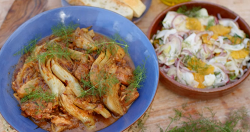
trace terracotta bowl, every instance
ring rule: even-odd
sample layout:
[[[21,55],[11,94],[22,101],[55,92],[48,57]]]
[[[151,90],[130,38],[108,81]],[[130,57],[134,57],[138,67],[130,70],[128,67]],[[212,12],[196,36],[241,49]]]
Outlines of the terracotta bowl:
[[[187,86],[176,81],[167,76],[160,70],[160,80],[163,84],[164,82],[165,87],[173,91],[178,94],[189,97],[199,99],[210,99],[223,96],[230,93],[234,90],[238,88],[241,83],[247,78],[250,72],[249,68],[246,73],[237,81],[231,84],[225,85],[225,86],[213,89],[203,89],[195,88],[188,86]],[[186,8],[191,8],[195,6],[199,6],[208,10],[209,15],[212,15],[217,16],[218,12],[220,14],[222,18],[227,18],[234,19],[239,15],[227,8],[213,3],[203,2],[189,2],[185,3],[182,3],[166,9],[162,12],[155,18],[148,31],[147,36],[150,40],[154,34],[156,34],[157,30],[160,30],[162,27],[162,22],[166,15],[168,11],[175,11],[180,7],[184,5],[188,7]],[[240,29],[242,29],[246,34],[250,34],[250,28],[248,24],[240,17],[237,22],[238,22]]]

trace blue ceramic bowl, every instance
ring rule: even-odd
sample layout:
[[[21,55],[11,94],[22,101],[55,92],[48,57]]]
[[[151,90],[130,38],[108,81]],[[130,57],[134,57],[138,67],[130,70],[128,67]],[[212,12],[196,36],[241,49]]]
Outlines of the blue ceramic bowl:
[[[32,18],[20,26],[8,39],[2,48],[0,52],[0,112],[7,122],[18,131],[23,132],[31,132],[29,131],[41,132],[45,130],[39,128],[29,119],[22,116],[20,108],[17,101],[13,96],[13,92],[11,85],[12,75],[20,56],[14,56],[12,55],[18,51],[32,39],[40,35],[44,37],[52,34],[51,27],[56,25],[61,22],[65,23],[65,26],[71,22],[78,23],[81,28],[91,26],[95,32],[108,36],[112,36],[117,32],[129,45],[129,52],[133,61],[136,66],[142,64],[146,57],[147,58],[146,62],[147,76],[142,88],[138,90],[140,94],[139,98],[134,102],[126,114],[119,119],[114,123],[106,128],[102,129],[101,132],[107,131],[110,132],[122,131],[131,125],[140,118],[150,105],[155,95],[159,77],[159,72],[157,59],[152,45],[144,34],[135,24],[123,17],[113,12],[99,8],[77,6],[65,7],[44,12]]]
[[[136,23],[139,22],[149,9],[152,2],[152,0],[141,0],[144,4],[146,7],[146,9],[142,15],[138,18],[134,17],[132,20],[132,22]],[[63,6],[73,6],[71,5],[65,0],[61,0],[62,7]]]

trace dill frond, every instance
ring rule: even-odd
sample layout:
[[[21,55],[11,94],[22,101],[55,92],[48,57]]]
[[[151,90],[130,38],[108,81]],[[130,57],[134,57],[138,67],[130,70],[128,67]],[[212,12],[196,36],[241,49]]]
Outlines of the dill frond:
[[[28,95],[21,99],[21,103],[23,103],[29,100],[33,101],[41,99],[42,100],[47,101],[45,102],[50,102],[54,100],[55,99],[55,95],[47,91],[46,92],[44,91],[43,90],[40,85],[38,88],[35,88],[33,85],[31,88],[32,92],[31,90],[30,93]]]
[[[249,34],[246,34],[246,38],[249,38]]]
[[[231,80],[233,80],[237,78],[237,75],[233,74],[229,74],[230,81]]]
[[[133,72],[134,77],[133,78],[130,84],[130,87],[133,88],[139,88],[143,85],[140,84],[146,79],[146,69],[145,67],[146,63],[146,59],[142,65],[138,65],[134,71]]]
[[[41,37],[39,37],[41,36],[37,37],[34,39],[29,41],[28,45],[23,46],[23,48],[14,54],[14,56],[21,55],[23,55],[31,51],[33,51],[33,50],[35,47],[38,41],[38,39],[39,41]]]
[[[182,6],[177,9],[177,13],[184,14],[185,14],[188,9],[187,10],[187,6],[183,5],[185,6]]]
[[[108,42],[107,39],[102,39],[98,41],[96,41],[92,44],[94,45],[99,48],[96,51],[98,55],[99,53],[100,55],[101,51],[108,49],[111,53],[112,55],[116,54],[116,53],[118,49],[119,48],[115,45],[118,45],[122,47],[127,54],[128,54],[128,49],[129,47],[126,41],[122,39],[120,35],[116,33],[115,35],[108,39],[110,40]],[[93,51],[94,50],[91,49],[87,50],[87,53],[92,53]]]
[[[181,115],[183,111],[177,110],[175,110],[175,114],[174,118],[171,118],[170,116],[171,121],[165,130],[158,126],[161,132],[188,132],[192,131],[199,132],[239,132],[243,130],[248,130],[249,128],[249,116],[248,116],[246,108],[244,107],[241,108],[230,112],[225,123],[223,123],[220,121],[219,120],[215,120],[215,114],[211,108],[206,107],[207,110],[209,111],[210,115],[209,117],[205,117],[202,113],[196,113],[195,116],[199,116],[196,118],[194,118],[194,115],[185,116]],[[180,126],[173,126],[172,129],[168,130],[173,122],[179,121],[183,118],[188,120],[187,121],[183,121],[179,124],[183,124]],[[241,123],[242,129],[236,129],[237,124],[238,124]]]
[[[52,32],[53,35],[58,37],[62,38],[63,41],[67,44],[70,42],[71,36],[70,36],[75,30],[79,25],[80,24],[75,24],[72,22],[67,26],[62,23],[60,23],[55,26],[51,28]]]
[[[207,25],[205,29],[206,30],[208,30],[210,27],[214,25],[214,20],[215,22],[214,18],[210,20],[209,20]]]
[[[187,67],[188,68],[191,70],[192,70],[198,73],[204,73],[209,67],[209,65],[205,63],[201,60],[194,56],[195,57],[192,57],[188,55],[189,56],[185,56],[184,59],[185,64]]]
[[[82,77],[80,81],[80,82],[84,90],[82,92],[80,98],[87,97],[85,96],[92,95],[97,95],[98,93],[98,91],[95,86],[93,86],[89,80],[84,80]],[[90,74],[90,73],[85,77],[88,78],[89,78]]]
[[[186,8],[188,7],[184,5],[185,6],[182,6],[177,9],[177,13],[179,13],[185,15],[189,17],[198,17],[197,13],[195,13],[201,9],[201,7],[193,7],[190,9]]]
[[[124,49],[126,53],[128,53],[128,49],[129,47],[126,41],[123,39],[121,37],[117,32],[116,34],[114,34],[113,38],[112,36],[112,41],[115,42],[117,42],[118,45],[122,47],[124,48],[122,49]]]
[[[141,132],[145,132],[146,130],[146,126],[145,126],[143,121],[141,120],[143,119],[139,119],[137,123],[137,125]]]
[[[46,59],[54,58],[55,57],[59,58],[63,58],[63,57],[67,59],[70,59],[70,56],[72,56],[72,53],[67,50],[69,49],[65,48],[64,48],[57,43],[53,42],[51,43],[46,43],[46,45],[47,51],[45,52],[43,52],[39,54],[36,56],[31,56],[29,57],[27,62],[33,61],[37,61],[39,60],[43,63],[44,63]]]
[[[98,73],[98,78],[95,80],[98,80],[98,83],[96,85],[92,85],[92,83],[91,82],[87,80],[81,79],[81,81],[80,81],[83,86],[85,90],[82,91],[84,92],[82,92],[80,97],[85,97],[89,95],[100,96],[100,97],[106,94],[106,92],[108,92],[110,87],[118,83],[119,83],[119,81],[114,74],[111,74],[103,70]],[[90,73],[86,76],[89,77],[91,73]],[[89,89],[86,89],[87,88]]]

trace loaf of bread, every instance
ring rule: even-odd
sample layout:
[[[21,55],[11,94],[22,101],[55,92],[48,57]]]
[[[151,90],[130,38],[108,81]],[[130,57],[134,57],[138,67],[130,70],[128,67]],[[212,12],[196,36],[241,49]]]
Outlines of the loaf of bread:
[[[83,5],[96,7],[103,8],[109,10],[110,10],[119,14],[129,19],[130,20],[132,20],[133,16],[133,10],[126,4],[118,0],[67,0],[68,3],[72,5]]]
[[[142,0],[119,0],[123,2],[133,9],[134,13],[133,11],[133,16],[136,17],[140,17],[146,9],[146,6],[140,1]]]

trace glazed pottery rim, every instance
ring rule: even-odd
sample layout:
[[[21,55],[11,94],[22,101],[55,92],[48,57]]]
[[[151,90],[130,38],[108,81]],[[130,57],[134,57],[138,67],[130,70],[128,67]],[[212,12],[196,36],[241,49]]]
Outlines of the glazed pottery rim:
[[[190,1],[192,2],[187,2],[181,3],[171,7],[166,8],[166,9],[161,12],[155,17],[148,30],[147,35],[148,39],[150,40],[152,35],[154,35],[155,34],[151,34],[153,29],[154,25],[157,25],[158,20],[164,15],[164,17],[167,13],[167,12],[171,11],[176,8],[187,5],[193,6],[194,5],[200,6],[197,4],[207,4],[213,6],[218,7],[230,14],[232,14],[239,17],[238,21],[242,21],[243,25],[245,25],[250,32],[250,28],[249,26],[243,18],[233,11],[226,7],[221,5],[210,2],[194,1]],[[185,89],[189,91],[193,91],[199,93],[215,93],[229,89],[230,89],[240,84],[249,76],[250,72],[250,66],[248,69],[241,78],[234,82],[221,87],[216,88],[204,89],[196,88],[189,86],[185,85],[174,80],[166,75],[159,67],[160,77],[161,75],[164,79],[169,81],[180,88],[181,88]],[[165,83],[164,85],[166,86]]]

